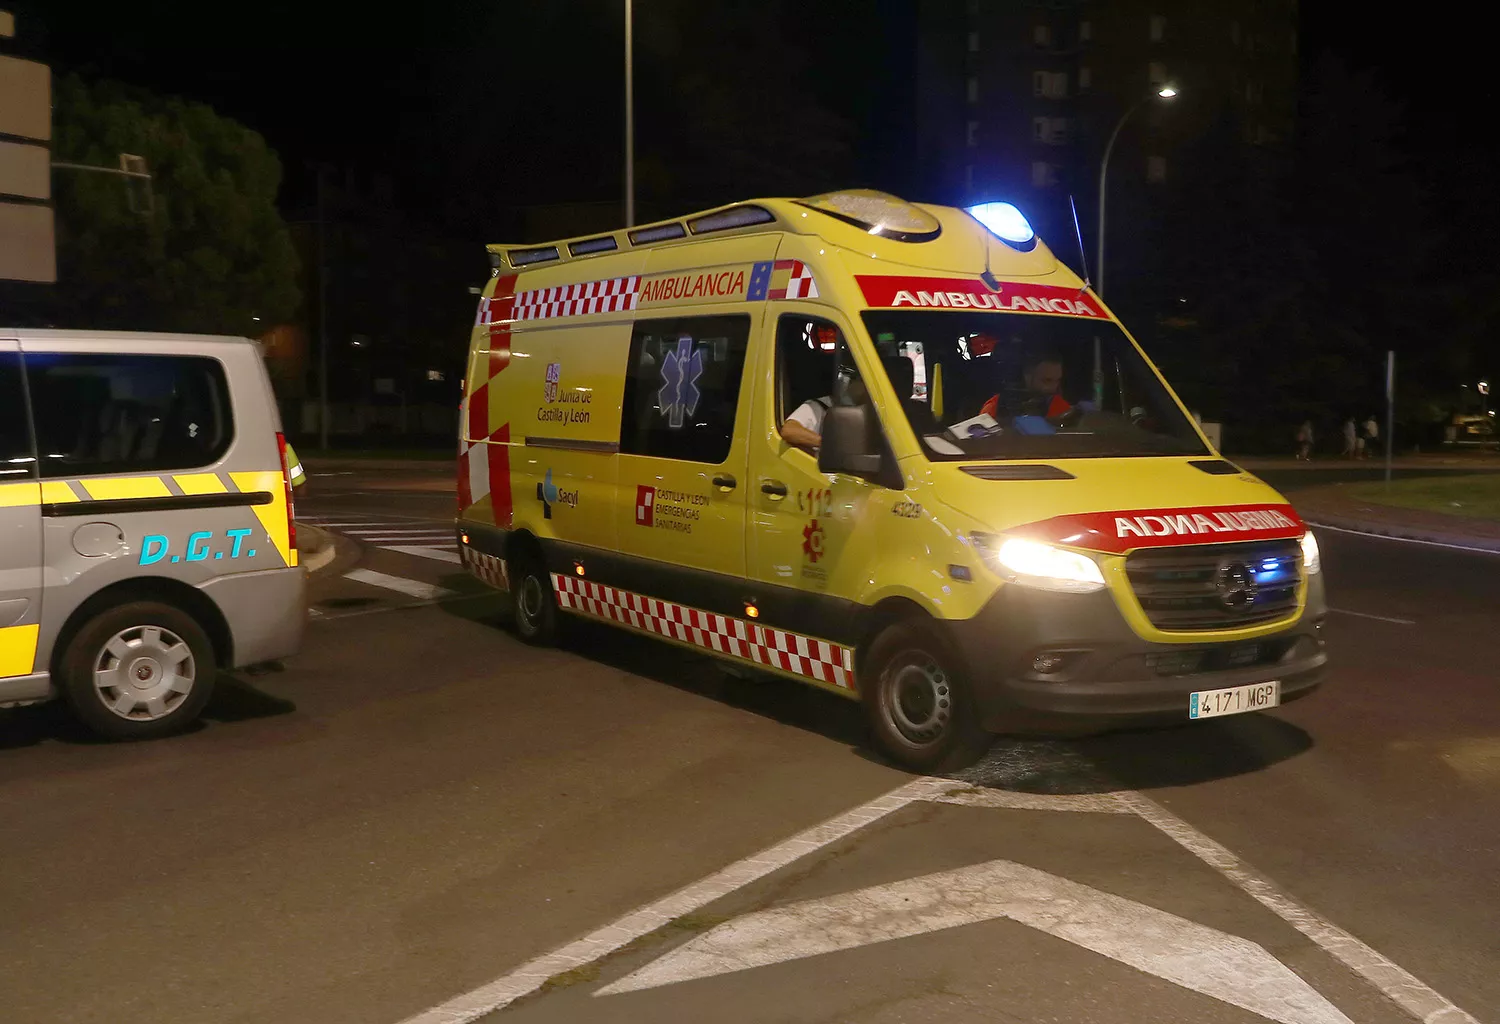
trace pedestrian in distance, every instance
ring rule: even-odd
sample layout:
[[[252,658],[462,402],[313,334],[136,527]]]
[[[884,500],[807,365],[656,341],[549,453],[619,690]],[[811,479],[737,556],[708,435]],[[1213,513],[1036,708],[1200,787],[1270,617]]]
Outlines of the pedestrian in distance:
[[[1310,419],[1303,421],[1297,432],[1297,459],[1303,461],[1310,461],[1314,442],[1314,429]]]
[[[1354,417],[1350,416],[1345,421],[1342,428],[1343,440],[1343,457],[1351,459],[1358,458],[1357,439],[1357,430]]]
[[[1366,457],[1377,451],[1379,446],[1379,423],[1373,414],[1368,416],[1363,425],[1363,431],[1364,435],[1362,439]]]

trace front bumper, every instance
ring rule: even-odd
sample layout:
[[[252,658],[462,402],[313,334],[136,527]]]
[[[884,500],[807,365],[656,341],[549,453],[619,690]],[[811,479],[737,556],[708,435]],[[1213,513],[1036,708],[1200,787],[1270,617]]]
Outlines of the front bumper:
[[[982,721],[989,731],[1086,733],[1131,726],[1187,720],[1189,693],[1278,680],[1283,704],[1311,693],[1321,683],[1327,661],[1322,628],[1326,612],[1321,574],[1310,577],[1304,613],[1284,629],[1249,640],[1190,643],[1155,643],[1142,639],[1129,627],[1108,590],[1085,595],[1044,592],[1017,586],[1003,586],[980,614],[969,620],[948,623],[952,638],[966,663]],[[1051,672],[1038,672],[1038,655],[1061,659]]]

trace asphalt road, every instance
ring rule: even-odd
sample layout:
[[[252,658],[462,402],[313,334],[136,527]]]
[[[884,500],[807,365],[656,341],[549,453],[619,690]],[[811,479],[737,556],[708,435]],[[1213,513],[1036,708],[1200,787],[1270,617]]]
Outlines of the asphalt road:
[[[316,613],[304,651],[281,672],[224,680],[202,729],[170,740],[124,746],[92,743],[53,706],[0,713],[0,1018],[7,1022],[384,1022],[470,1020],[515,997],[495,1021],[1158,1021],[1500,1021],[1500,559],[1331,533],[1322,538],[1332,606],[1332,678],[1320,694],[1275,712],[1075,741],[999,740],[986,763],[957,779],[925,782],[885,765],[868,747],[856,706],[788,682],[730,680],[704,659],[599,628],[579,628],[565,650],[528,649],[504,631],[500,601],[463,579],[442,551],[452,503],[440,464],[430,471],[368,470],[317,478],[300,512],[351,538],[312,589]],[[518,978],[516,968],[590,936],[531,970],[552,980]]]

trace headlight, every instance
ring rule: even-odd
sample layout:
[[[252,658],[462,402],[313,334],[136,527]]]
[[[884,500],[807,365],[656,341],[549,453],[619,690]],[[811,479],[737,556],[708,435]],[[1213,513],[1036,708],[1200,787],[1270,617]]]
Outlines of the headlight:
[[[1304,574],[1310,575],[1321,571],[1321,561],[1319,548],[1312,532],[1308,531],[1301,536],[1300,541],[1303,559]]]
[[[1017,538],[1000,538],[986,534],[975,533],[971,535],[977,549],[990,568],[1009,581],[1027,586],[1059,592],[1086,593],[1103,589],[1106,585],[1098,564],[1086,555],[1039,542]]]

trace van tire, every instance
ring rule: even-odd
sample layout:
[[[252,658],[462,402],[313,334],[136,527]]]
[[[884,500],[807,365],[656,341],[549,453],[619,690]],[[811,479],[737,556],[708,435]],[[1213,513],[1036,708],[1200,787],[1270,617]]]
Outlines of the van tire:
[[[540,558],[530,553],[524,553],[511,562],[510,577],[513,610],[512,615],[516,633],[523,642],[535,646],[551,646],[556,644],[560,634],[559,615],[557,601],[548,571]]]
[[[60,689],[76,717],[95,734],[112,739],[146,739],[177,733],[195,722],[211,696],[217,671],[214,649],[206,632],[194,617],[170,604],[142,600],[108,608],[85,622],[71,638],[59,662]]]
[[[858,685],[878,746],[906,768],[928,773],[952,771],[972,765],[988,750],[993,738],[981,725],[963,667],[933,623],[915,619],[893,623],[877,635],[863,659]]]

